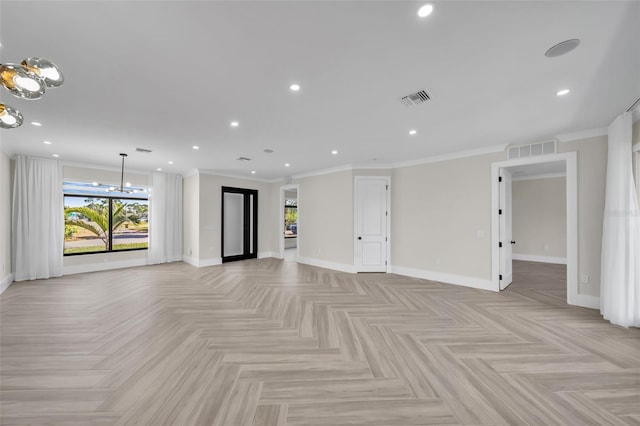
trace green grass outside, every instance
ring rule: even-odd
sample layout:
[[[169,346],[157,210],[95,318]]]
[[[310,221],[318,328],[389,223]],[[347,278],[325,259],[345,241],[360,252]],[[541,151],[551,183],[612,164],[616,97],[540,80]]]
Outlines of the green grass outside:
[[[68,248],[64,250],[64,254],[82,253],[95,252],[106,252],[103,244],[98,246],[92,246],[82,247]],[[141,248],[148,248],[148,242],[143,242],[139,243],[117,244],[113,246],[113,250],[121,250]]]

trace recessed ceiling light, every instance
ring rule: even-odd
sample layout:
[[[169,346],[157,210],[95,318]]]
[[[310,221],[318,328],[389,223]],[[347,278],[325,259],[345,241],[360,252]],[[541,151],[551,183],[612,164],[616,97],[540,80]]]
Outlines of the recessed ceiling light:
[[[290,90],[293,91],[299,91],[301,87],[300,86],[299,84],[295,84],[295,83],[290,85]]]
[[[559,91],[555,94],[558,96],[562,96],[567,94],[571,92],[570,91],[569,89],[563,89]]]
[[[157,171],[162,171],[162,168],[157,168]]]
[[[417,134],[417,131],[414,129],[413,129],[409,131],[409,135],[413,135]]]
[[[557,57],[569,53],[580,45],[580,39],[570,39],[557,44],[548,49],[545,53],[545,57]]]
[[[426,17],[432,13],[433,9],[433,5],[429,4],[424,4],[418,11],[418,16],[422,18]]]
[[[92,181],[92,185],[94,186],[98,186],[99,184],[99,183],[94,181],[93,183]]]
[[[131,187],[131,183],[130,182],[126,182],[125,185],[127,187]]]
[[[252,169],[251,174],[256,174],[256,172],[257,171],[253,170]]]
[[[239,122],[237,121],[232,121],[230,124],[231,127],[237,127],[239,126]]]
[[[168,161],[168,165],[169,164],[171,165],[175,163],[172,161]]]
[[[59,158],[59,154],[53,154],[52,156],[57,158],[58,156]]]
[[[39,122],[36,122],[34,121],[30,123],[32,124],[32,125],[40,127],[41,126],[43,125]]]
[[[285,163],[284,166],[286,167],[290,167],[290,164],[289,163]]]
[[[195,145],[192,147],[194,150],[198,150],[199,148],[199,146]]]
[[[50,141],[46,140],[42,142],[45,144],[50,145],[53,143]]]
[[[338,151],[337,150],[333,150],[332,152],[331,150],[331,154],[336,155],[338,154]]]

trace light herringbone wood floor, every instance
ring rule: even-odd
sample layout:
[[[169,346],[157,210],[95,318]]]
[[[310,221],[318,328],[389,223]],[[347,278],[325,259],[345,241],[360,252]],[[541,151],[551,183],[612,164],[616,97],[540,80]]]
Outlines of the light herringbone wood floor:
[[[640,424],[640,330],[618,328],[602,320],[597,311],[567,306],[564,302],[563,268],[556,265],[536,265],[516,261],[516,280],[510,289],[499,294],[393,275],[373,274],[350,275],[273,259],[261,259],[198,269],[182,263],[70,276],[52,280],[13,284],[0,298],[1,424],[128,425],[387,425],[462,424],[470,425],[547,424]]]

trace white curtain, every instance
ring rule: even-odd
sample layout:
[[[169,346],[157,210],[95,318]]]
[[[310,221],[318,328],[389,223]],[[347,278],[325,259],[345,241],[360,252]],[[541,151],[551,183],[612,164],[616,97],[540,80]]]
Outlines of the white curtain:
[[[155,264],[182,260],[183,199],[182,192],[183,187],[182,176],[173,174],[153,173],[149,202],[149,226],[150,232],[149,237],[148,264]]]
[[[16,159],[14,179],[12,221],[12,259],[15,276],[15,281],[30,280],[62,276],[63,266],[64,223],[63,180],[62,167],[58,161],[17,155]]]
[[[640,215],[636,190],[633,180],[632,165],[632,113],[625,113],[620,116],[610,125],[608,133],[608,156],[606,180],[606,193],[602,245],[601,312],[605,319],[622,326],[640,326]]]

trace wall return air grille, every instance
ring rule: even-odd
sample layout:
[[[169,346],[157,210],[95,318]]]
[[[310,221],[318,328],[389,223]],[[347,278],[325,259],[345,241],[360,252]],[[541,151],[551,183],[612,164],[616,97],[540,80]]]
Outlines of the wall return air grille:
[[[525,145],[511,146],[507,148],[507,159],[510,160],[522,158],[533,157],[557,153],[557,140],[549,140]]]

